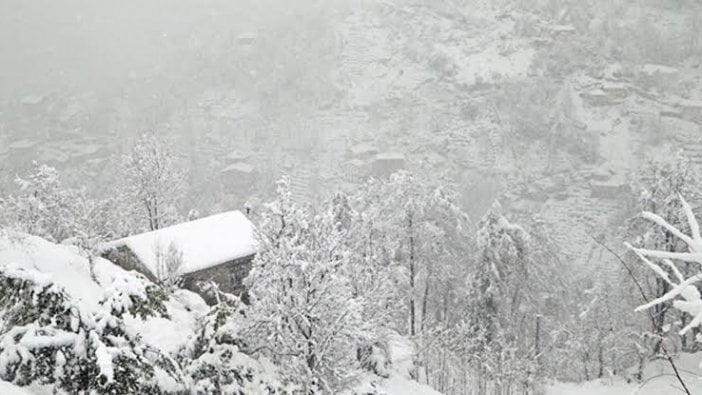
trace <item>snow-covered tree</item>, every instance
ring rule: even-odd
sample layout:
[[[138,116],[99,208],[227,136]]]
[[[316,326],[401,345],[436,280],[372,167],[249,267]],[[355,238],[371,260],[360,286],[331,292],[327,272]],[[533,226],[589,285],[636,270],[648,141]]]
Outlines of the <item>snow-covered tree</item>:
[[[461,319],[466,295],[465,284],[473,242],[468,218],[458,205],[456,193],[449,183],[438,187],[407,172],[399,172],[386,179],[371,180],[350,198],[350,216],[351,230],[347,239],[351,245],[350,250],[354,253],[351,278],[357,292],[368,295],[375,305],[366,308],[370,321],[377,319],[403,335],[408,335],[415,344],[416,365],[412,373],[418,380],[436,383],[448,381],[445,377],[447,356],[453,345],[442,339],[455,338],[451,332]]]
[[[683,197],[678,196],[689,228],[689,234],[684,233],[680,228],[676,227],[657,214],[647,211],[643,212],[642,216],[684,243],[686,247],[686,251],[674,252],[663,249],[651,249],[634,247],[627,242],[626,246],[637,255],[642,262],[669,286],[668,292],[640,306],[635,310],[642,311],[652,309],[662,304],[671,302],[674,308],[688,315],[691,319],[679,331],[681,336],[690,331],[699,330],[702,323],[702,298],[698,284],[702,281],[702,272],[698,269],[702,263],[702,236],[700,236],[700,227],[691,207]],[[686,274],[681,268],[688,263],[693,263],[697,269],[694,273]]]
[[[466,373],[473,384],[472,393],[502,393],[518,389],[530,392],[537,391],[542,381],[550,373],[546,370],[553,365],[551,352],[560,346],[554,336],[572,313],[573,306],[561,306],[575,294],[561,272],[567,270],[544,238],[544,230],[536,226],[520,226],[509,220],[497,201],[480,221],[476,235],[476,253],[473,260],[469,261],[470,271],[465,282],[467,293],[463,298],[462,320],[456,322],[453,331],[464,338],[451,351],[467,366]]]
[[[402,312],[405,308],[403,295],[398,285],[404,282],[400,267],[390,260],[389,248],[386,244],[386,233],[378,227],[386,220],[379,216],[380,208],[373,203],[369,204],[368,200],[376,201],[378,197],[372,189],[362,189],[352,196],[336,195],[331,205],[332,214],[340,232],[344,235],[344,242],[350,254],[349,259],[352,263],[344,269],[354,295],[363,297],[359,300],[365,303],[363,311],[365,321],[376,327],[386,326],[405,325]]]
[[[472,355],[470,362],[474,369],[478,386],[487,391],[498,390],[501,386],[527,384],[530,379],[529,374],[536,372],[535,355],[529,348],[532,344],[522,341],[523,323],[527,318],[525,300],[528,296],[527,289],[531,274],[528,259],[528,235],[522,227],[511,223],[503,216],[499,205],[495,204],[480,222],[476,236],[479,255],[469,283],[471,295],[468,316],[466,320],[473,332],[472,336],[474,340],[473,348],[465,351]]]
[[[24,177],[17,177],[15,181],[19,187],[19,193],[1,199],[0,203],[5,221],[9,227],[56,242],[69,241],[83,246],[99,244],[97,241],[88,243],[89,240],[110,238],[123,233],[124,213],[118,213],[116,200],[112,198],[100,199],[89,196],[85,189],[72,188],[64,186],[59,173],[55,168],[35,163],[33,172]]]
[[[9,226],[21,231],[49,239],[56,242],[60,242],[73,234],[73,221],[76,211],[75,203],[77,191],[64,187],[60,179],[59,174],[55,168],[45,165],[41,165],[35,162],[33,171],[24,178],[17,177],[15,181],[20,190],[17,196],[8,196],[4,201],[3,207],[6,220]]]
[[[350,282],[345,273],[345,267],[349,265],[349,251],[345,248],[343,236],[330,210],[314,215],[309,209],[297,206],[291,199],[288,183],[285,179],[279,182],[277,200],[269,205],[261,215],[259,229],[260,249],[247,280],[251,304],[247,314],[250,323],[245,330],[246,338],[250,340],[248,351],[256,355],[264,355],[280,367],[289,381],[301,383],[309,391],[335,392],[348,387],[361,369],[356,357],[356,350],[371,339],[371,330],[363,319],[363,304],[359,295],[355,295]]]
[[[84,191],[80,191],[76,196],[74,203],[75,211],[72,219],[73,223],[71,225],[72,236],[70,240],[74,245],[78,246],[81,253],[87,257],[91,272],[94,276],[94,267],[97,259],[101,253],[101,247],[102,243],[115,236],[116,230],[114,226],[114,208],[112,199],[93,199],[86,196]]]
[[[182,282],[181,269],[183,262],[183,254],[174,243],[171,243],[166,247],[157,242],[154,248],[154,254],[156,262],[156,278],[158,278],[162,286],[169,290],[173,290],[179,286]]]
[[[555,328],[553,351],[546,361],[560,380],[586,380],[623,373],[629,370],[633,379],[641,380],[646,365],[651,359],[659,357],[664,345],[670,352],[695,349],[693,330],[681,337],[678,330],[687,324],[690,318],[674,309],[671,302],[660,304],[652,308],[650,317],[634,313],[633,308],[641,302],[641,291],[647,298],[656,299],[671,290],[668,283],[639,262],[639,258],[633,252],[618,254],[615,244],[627,239],[641,248],[674,252],[686,251],[685,244],[669,232],[638,215],[626,221],[622,220],[622,226],[611,230],[608,235],[596,238],[603,249],[600,261],[570,271],[576,274],[569,279],[570,289],[566,290],[557,307],[566,313],[560,326]],[[669,223],[685,232],[690,230],[678,196],[698,200],[697,175],[686,159],[679,157],[672,161],[652,162],[632,178],[631,187],[635,194],[631,204],[636,210],[656,212]],[[680,262],[679,268],[684,276],[694,273],[696,265]],[[629,212],[623,212],[621,217],[628,216]]]
[[[685,250],[680,252],[674,252],[664,249],[637,248],[626,242],[626,247],[635,253],[641,261],[657,276],[661,278],[669,287],[666,293],[652,300],[645,297],[643,287],[640,291],[647,302],[637,308],[637,312],[646,311],[651,321],[655,321],[655,308],[660,305],[672,303],[672,307],[681,312],[689,321],[683,323],[678,331],[680,337],[692,332],[697,343],[702,343],[700,332],[702,328],[702,297],[698,283],[702,280],[700,268],[702,264],[702,238],[699,225],[692,208],[681,194],[679,198],[689,231],[689,234],[670,223],[655,213],[644,211],[642,217],[658,226],[668,233],[685,244]],[[672,359],[670,351],[664,345],[660,345],[661,354],[669,361],[680,384],[686,393],[691,393]],[[686,273],[683,268],[692,263],[695,269]]]
[[[405,320],[407,333],[413,337],[425,327],[430,311],[436,311],[439,316],[450,314],[450,298],[458,279],[450,270],[462,267],[470,242],[468,235],[469,222],[466,214],[458,207],[455,192],[449,187],[436,187],[419,179],[407,172],[398,172],[386,179],[369,181],[355,198],[355,210],[361,214],[362,228],[356,251],[362,251],[366,260],[372,260],[396,269],[395,279],[399,281],[396,285],[406,306]]]
[[[476,237],[479,250],[481,254],[479,261],[480,267],[476,274],[480,276],[478,290],[485,295],[495,294],[496,296],[507,295],[499,302],[503,305],[498,306],[490,301],[484,310],[488,312],[501,310],[511,316],[519,309],[523,298],[524,289],[520,286],[523,280],[527,279],[529,270],[526,259],[528,238],[525,230],[519,226],[511,223],[501,214],[501,208],[497,202],[481,221]]]
[[[118,212],[116,201],[112,198],[100,199],[89,196],[86,190],[66,187],[62,184],[58,171],[53,167],[35,164],[35,170],[25,177],[15,179],[20,189],[19,194],[0,199],[0,204],[7,224],[10,228],[42,237],[51,241],[76,245],[88,259],[91,269],[100,253],[99,245],[106,240],[123,233],[124,214]]]
[[[134,145],[129,153],[123,157],[122,171],[124,184],[123,185],[126,200],[137,217],[142,219],[146,229],[155,230],[171,224],[177,215],[176,206],[181,197],[184,180],[183,172],[177,167],[175,154],[167,143],[154,133],[144,133]]]
[[[678,156],[675,160],[668,162],[652,162],[642,171],[637,180],[632,186],[637,193],[637,210],[655,213],[674,227],[686,232],[689,228],[688,221],[683,212],[680,197],[690,200],[698,200],[702,195],[696,187],[699,178],[687,159]],[[682,252],[686,250],[685,244],[670,231],[661,229],[653,223],[640,216],[629,221],[627,232],[633,243],[643,248],[673,252]],[[664,327],[673,326],[678,321],[685,323],[687,317],[678,317],[670,302],[656,305],[652,309],[654,319],[650,321],[650,335],[653,340],[651,350],[654,355],[659,352],[660,343],[666,338],[673,340],[669,334],[665,334]],[[668,282],[649,271],[634,265],[633,270],[645,290],[647,297],[655,299],[667,293],[670,289]],[[684,275],[692,273],[697,269],[692,263],[682,263],[679,267]],[[687,336],[678,339],[684,349],[691,345]],[[621,274],[625,277],[629,275],[626,272]],[[633,283],[629,288],[633,291]]]
[[[643,346],[645,338],[644,329],[632,309],[632,299],[629,287],[622,287],[621,281],[629,282],[630,278],[622,278],[618,273],[618,263],[608,260],[582,271],[570,281],[571,289],[567,290],[559,306],[566,314],[553,328],[551,345],[553,350],[546,361],[551,372],[560,380],[579,381],[607,377],[623,373],[628,369],[634,367],[644,367],[650,355]]]

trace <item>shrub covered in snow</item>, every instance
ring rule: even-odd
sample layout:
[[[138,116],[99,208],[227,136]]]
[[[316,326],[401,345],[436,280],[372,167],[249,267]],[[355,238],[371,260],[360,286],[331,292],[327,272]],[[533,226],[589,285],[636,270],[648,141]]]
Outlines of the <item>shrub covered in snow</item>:
[[[131,311],[146,316],[158,311],[158,301],[148,302],[148,293],[129,294],[129,288],[109,294],[103,302],[104,308],[97,311],[91,311],[74,302],[66,292],[51,281],[50,277],[37,271],[14,265],[5,265],[0,268],[0,321],[5,329],[0,336],[0,379],[20,385],[39,384],[51,384],[70,393],[89,391],[99,393],[163,393],[184,390],[184,381],[176,364],[167,356],[140,343],[139,339],[129,335],[120,316],[123,311]]]
[[[143,320],[151,316],[160,316],[168,319],[168,314],[164,303],[168,297],[164,289],[150,282],[146,277],[139,273],[133,272],[116,276],[111,285],[106,288],[105,293],[105,299],[100,303],[109,308],[109,311],[114,315],[121,318],[122,314],[128,312],[134,316]]]
[[[197,335],[184,351],[182,358],[187,365],[184,370],[192,382],[191,392],[202,394],[218,393],[229,394],[246,394],[250,393],[265,394],[286,394],[272,366],[264,364],[240,351],[241,344],[239,324],[244,320],[244,313],[237,301],[225,298],[220,298],[220,303],[214,306],[204,319]]]

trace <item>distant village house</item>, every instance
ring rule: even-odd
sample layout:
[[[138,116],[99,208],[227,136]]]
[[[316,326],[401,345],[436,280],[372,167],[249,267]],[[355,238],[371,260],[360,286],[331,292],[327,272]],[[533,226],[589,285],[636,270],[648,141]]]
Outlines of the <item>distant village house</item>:
[[[168,255],[176,251],[179,264],[177,270],[183,279],[183,287],[198,293],[209,303],[215,303],[214,297],[201,286],[210,280],[217,284],[222,291],[240,295],[244,292],[243,280],[248,275],[257,247],[253,224],[239,210],[222,213],[161,229],[128,237],[108,243],[103,246],[103,257],[126,269],[139,271],[153,281],[163,280],[168,274],[165,266]]]
[[[384,152],[376,155],[373,164],[373,173],[377,176],[382,177],[389,176],[389,175],[405,168],[405,158],[404,154],[397,152]]]

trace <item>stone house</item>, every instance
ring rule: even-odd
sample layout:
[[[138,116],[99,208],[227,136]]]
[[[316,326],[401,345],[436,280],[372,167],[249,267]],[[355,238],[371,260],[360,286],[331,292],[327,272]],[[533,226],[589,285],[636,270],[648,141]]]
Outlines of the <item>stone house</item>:
[[[601,199],[619,199],[625,196],[629,193],[629,188],[627,184],[623,182],[613,181],[615,180],[602,181],[590,180],[590,187],[591,197]]]
[[[157,282],[171,276],[174,271],[183,278],[183,287],[199,294],[209,303],[215,303],[214,297],[205,290],[203,285],[210,281],[216,283],[222,291],[245,296],[243,281],[248,274],[257,248],[253,224],[240,211],[230,211],[202,218],[165,228],[124,238],[107,243],[102,246],[102,256],[127,270],[135,270],[141,272],[151,280]],[[168,262],[177,262],[176,269],[167,269]]]
[[[384,152],[376,155],[372,165],[373,175],[380,177],[384,177],[396,172],[405,168],[405,158],[404,154],[397,152]]]
[[[678,86],[680,79],[680,71],[676,68],[664,65],[656,64],[646,64],[638,67],[637,77],[640,84],[650,87],[657,87],[662,90],[667,90]]]
[[[609,99],[606,93],[602,89],[598,87],[599,88],[594,88],[580,93],[580,97],[590,106],[603,106],[609,104]]]
[[[248,196],[250,196],[256,181],[257,175],[256,167],[248,162],[238,161],[227,166],[221,170],[221,189],[226,193],[237,197],[243,200]]]
[[[687,100],[683,100],[678,104],[681,113],[681,117],[686,120],[700,124],[702,124],[702,101]]]

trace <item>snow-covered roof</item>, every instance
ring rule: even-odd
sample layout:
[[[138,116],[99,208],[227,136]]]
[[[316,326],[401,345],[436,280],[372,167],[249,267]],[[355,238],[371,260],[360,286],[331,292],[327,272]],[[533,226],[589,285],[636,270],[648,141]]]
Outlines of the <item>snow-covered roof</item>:
[[[397,152],[384,152],[376,155],[376,160],[382,161],[389,160],[404,160],[405,158],[404,154]]]
[[[239,35],[238,38],[240,40],[248,40],[255,39],[259,36],[254,32],[247,32]]]
[[[227,155],[228,160],[229,159],[236,160],[243,160],[249,157],[249,154],[236,150],[231,152]]]
[[[222,170],[223,173],[234,172],[244,173],[248,174],[252,173],[255,169],[253,165],[243,162],[237,162],[235,163],[230,165],[226,167]]]
[[[592,97],[597,96],[606,96],[606,93],[600,88],[595,88],[586,92],[585,94]]]
[[[627,85],[619,82],[606,82],[602,84],[602,89],[607,90],[623,89],[627,89]]]
[[[684,99],[678,101],[678,104],[683,107],[692,108],[697,108],[702,107],[702,100],[696,100]]]
[[[554,25],[550,27],[551,31],[559,33],[562,32],[575,32],[576,30],[574,26],[570,25]]]
[[[238,36],[237,39],[238,43],[242,46],[246,47],[250,46],[255,43],[255,42],[257,38],[257,34],[253,32],[248,32],[250,33],[245,33]]]
[[[45,94],[38,94],[36,95],[32,95],[23,97],[20,101],[21,104],[30,105],[34,105],[39,104],[46,99],[47,95]]]
[[[360,159],[353,159],[346,162],[348,164],[355,167],[362,167],[366,166],[367,163],[364,161]]]
[[[641,67],[641,72],[648,74],[654,74],[658,73],[663,74],[674,74],[678,72],[678,69],[668,66],[657,64],[646,64]]]
[[[350,151],[355,155],[374,154],[378,152],[378,148],[373,145],[365,143],[362,143],[355,145],[350,148]]]
[[[154,231],[136,235],[108,243],[105,248],[112,248],[126,246],[134,253],[139,260],[153,275],[157,276],[157,256],[159,251],[164,255],[172,243],[182,255],[182,265],[180,270],[181,274],[190,273],[219,265],[229,261],[254,254],[257,248],[253,225],[240,211],[230,211],[183,223]]]

